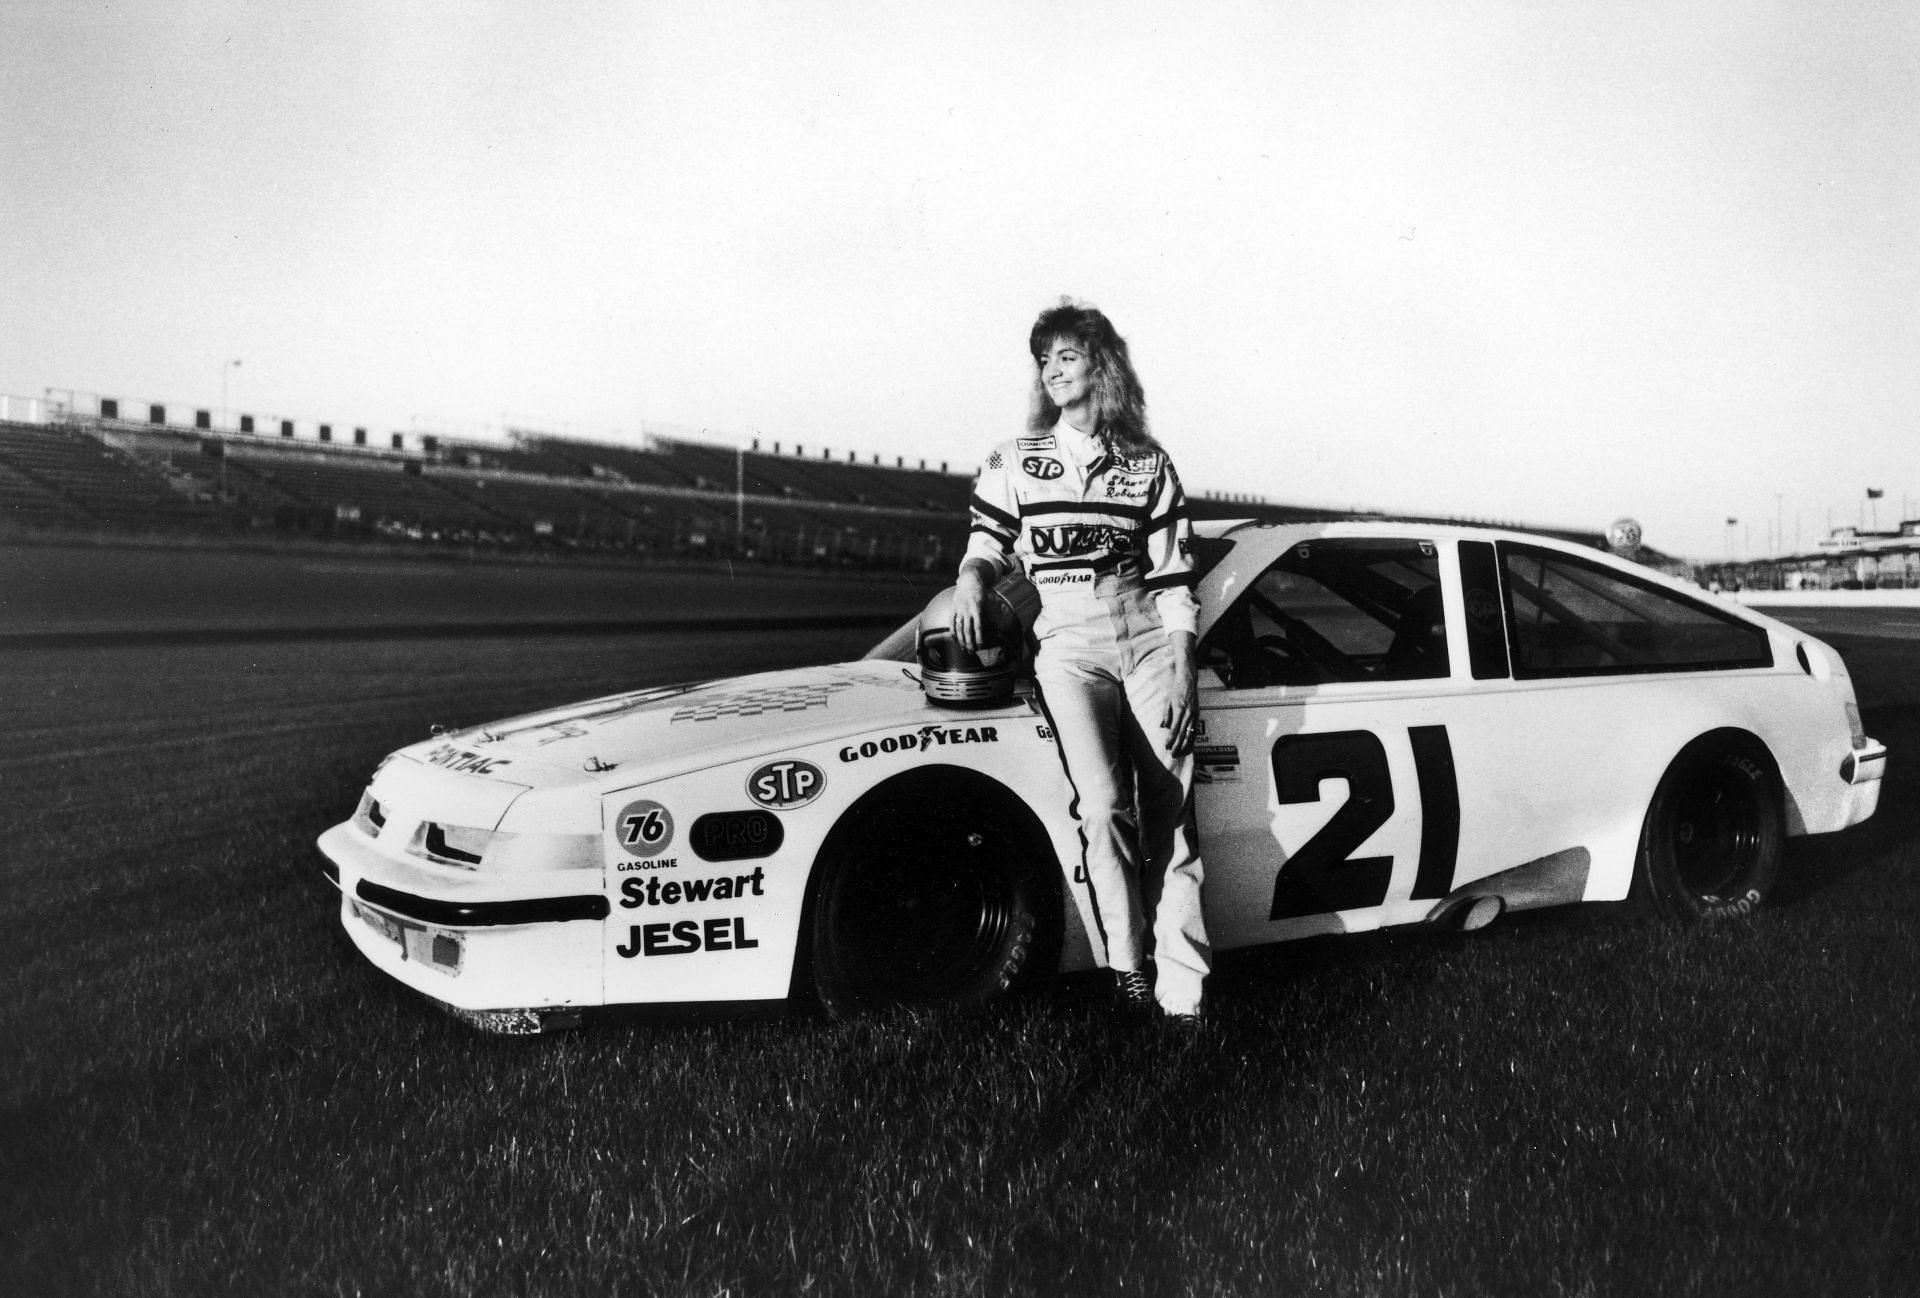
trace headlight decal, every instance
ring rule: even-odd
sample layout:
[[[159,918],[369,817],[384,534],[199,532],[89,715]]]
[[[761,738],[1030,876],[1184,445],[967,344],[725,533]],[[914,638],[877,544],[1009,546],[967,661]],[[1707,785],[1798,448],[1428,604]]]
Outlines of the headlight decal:
[[[369,837],[377,837],[386,822],[386,817],[379,803],[372,795],[370,789],[364,793],[353,818],[353,823],[361,832]]]
[[[407,849],[410,854],[465,870],[483,870],[488,873],[524,873],[586,869],[597,870],[601,867],[597,835],[511,833],[426,821],[417,827]]]
[[[492,837],[491,832],[427,822],[421,826],[424,853],[431,858],[445,863],[476,868],[481,862]]]

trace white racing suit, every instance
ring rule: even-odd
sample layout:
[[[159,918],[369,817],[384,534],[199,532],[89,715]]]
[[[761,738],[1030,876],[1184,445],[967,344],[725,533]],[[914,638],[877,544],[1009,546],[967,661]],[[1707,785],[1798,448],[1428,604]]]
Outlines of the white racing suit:
[[[1162,721],[1176,685],[1169,633],[1195,630],[1197,615],[1190,547],[1191,526],[1178,477],[1164,452],[1116,457],[1094,438],[1062,423],[1055,430],[1003,442],[989,455],[976,481],[967,558],[983,560],[1000,576],[1018,560],[1040,593],[1036,682],[1075,797],[1073,812],[1080,826],[1083,872],[1109,966],[1119,971],[1144,968],[1145,911],[1152,911],[1156,999],[1167,1014],[1197,1013],[1211,961],[1201,907],[1202,864],[1193,823],[1191,749],[1176,758]]]

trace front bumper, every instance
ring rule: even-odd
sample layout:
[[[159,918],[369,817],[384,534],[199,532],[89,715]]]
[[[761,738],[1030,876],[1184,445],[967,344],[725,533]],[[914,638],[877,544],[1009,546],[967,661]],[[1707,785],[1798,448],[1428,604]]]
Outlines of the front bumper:
[[[327,863],[327,876],[341,890],[339,920],[349,939],[372,964],[399,982],[455,1011],[518,1014],[530,1010],[600,1004],[604,998],[603,947],[608,901],[603,894],[473,897],[471,887],[438,895],[415,878],[397,879],[385,856],[348,821],[325,832],[317,844]],[[555,883],[551,878],[520,882]]]

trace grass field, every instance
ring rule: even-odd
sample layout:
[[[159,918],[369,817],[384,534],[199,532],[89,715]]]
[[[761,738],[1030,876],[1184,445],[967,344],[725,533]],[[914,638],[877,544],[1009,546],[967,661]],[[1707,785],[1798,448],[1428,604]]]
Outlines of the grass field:
[[[1894,749],[1880,816],[1847,836],[1794,842],[1781,903],[1747,923],[1682,931],[1605,907],[1522,916],[1470,937],[1379,936],[1268,949],[1222,963],[1211,1032],[1192,1041],[1117,1025],[1081,986],[1053,986],[979,1014],[678,1024],[624,1019],[538,1040],[483,1037],[426,1007],[364,966],[338,934],[311,840],[347,812],[378,756],[426,731],[617,688],[854,655],[872,633],[420,640],[0,652],[0,885],[0,1294],[1896,1294],[1920,1292],[1920,861],[1920,641],[1829,633],[1854,666],[1870,730]]]

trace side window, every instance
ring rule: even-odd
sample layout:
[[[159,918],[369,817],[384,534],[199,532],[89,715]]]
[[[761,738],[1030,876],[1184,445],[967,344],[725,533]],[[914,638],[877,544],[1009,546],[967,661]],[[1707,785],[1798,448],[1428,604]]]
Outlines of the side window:
[[[1450,673],[1437,558],[1434,544],[1408,539],[1321,539],[1297,544],[1266,570],[1213,625],[1201,650],[1201,662],[1233,689],[1346,681],[1395,681],[1445,677]]]
[[[1510,671],[1500,592],[1499,566],[1494,544],[1488,541],[1462,540],[1458,545],[1468,654],[1472,677],[1477,680],[1507,677]]]
[[[1728,669],[1771,665],[1771,653],[1766,632],[1704,603],[1568,555],[1502,542],[1500,547],[1515,676],[1521,679],[1662,671]]]

